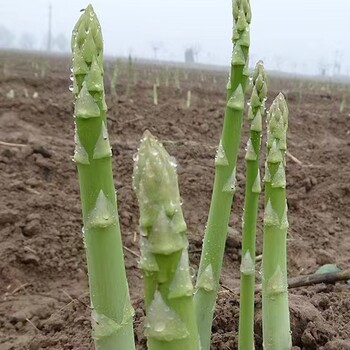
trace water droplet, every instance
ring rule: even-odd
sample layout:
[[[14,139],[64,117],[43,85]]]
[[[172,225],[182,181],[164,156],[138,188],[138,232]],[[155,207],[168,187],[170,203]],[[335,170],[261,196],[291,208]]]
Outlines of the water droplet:
[[[156,157],[157,155],[158,157],[158,150],[155,148],[151,148],[151,154]]]
[[[138,162],[139,158],[138,152],[135,152],[133,155],[133,160],[134,162]]]
[[[154,330],[157,332],[161,332],[164,331],[165,327],[165,323],[163,322],[155,322],[154,326]]]
[[[190,266],[189,270],[190,272],[191,279],[194,279],[196,276],[196,272],[195,268],[194,268]]]
[[[169,158],[169,162],[171,166],[175,169],[177,168],[177,162],[175,157],[171,156]]]

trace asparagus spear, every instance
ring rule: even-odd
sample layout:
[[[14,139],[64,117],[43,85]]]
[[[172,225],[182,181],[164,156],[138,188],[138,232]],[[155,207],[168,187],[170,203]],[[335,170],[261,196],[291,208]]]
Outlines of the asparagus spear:
[[[250,137],[247,145],[246,154],[246,181],[245,198],[243,222],[242,245],[241,276],[240,308],[239,329],[239,350],[250,350],[254,349],[254,311],[255,277],[255,251],[256,227],[259,197],[261,191],[260,180],[259,164],[262,124],[262,117],[265,111],[265,101],[267,93],[267,85],[266,76],[262,62],[258,62],[253,75],[253,89],[250,101],[248,116],[250,123]]]
[[[251,21],[251,13],[249,0],[233,0],[233,7],[234,28],[233,37],[233,49],[230,76],[227,86],[227,100],[222,134],[215,161],[215,175],[214,186],[203,246],[196,287],[195,302],[198,326],[202,348],[206,350],[210,349],[211,328],[223,258],[231,207],[236,185],[236,165],[240,139],[244,105],[244,95],[248,74],[248,54],[250,42],[250,36],[249,25]]]
[[[265,184],[265,202],[264,225],[263,251],[262,272],[262,292],[263,334],[264,350],[291,350],[290,318],[289,320],[286,251],[286,242],[288,225],[287,212],[285,167],[286,135],[288,124],[288,110],[286,102],[283,95],[279,94],[273,103],[269,111],[268,116],[267,157],[264,180]]]
[[[117,92],[116,90],[119,73],[119,62],[117,59],[114,65],[113,71],[110,83],[111,92],[112,96],[117,96]]]
[[[141,257],[140,266],[143,271],[145,295],[146,315],[145,332],[148,339],[148,350],[180,350],[195,350],[200,349],[193,302],[193,288],[189,270],[188,253],[188,244],[186,236],[186,225],[183,216],[176,172],[176,163],[173,157],[170,157],[162,145],[150,132],[146,131],[143,135],[134,166],[134,189],[138,198],[140,213],[140,229]]]
[[[75,104],[74,114],[76,123],[75,140],[76,146],[74,156],[78,171],[84,228],[83,237],[86,249],[92,310],[93,336],[96,348],[100,350],[135,349],[133,330],[133,310],[130,302],[124,264],[121,237],[116,202],[116,197],[112,174],[111,149],[108,138],[106,115],[107,108],[105,103],[103,79],[103,43],[100,24],[91,5],[89,5],[79,19],[73,31],[72,40],[73,64],[73,89]]]

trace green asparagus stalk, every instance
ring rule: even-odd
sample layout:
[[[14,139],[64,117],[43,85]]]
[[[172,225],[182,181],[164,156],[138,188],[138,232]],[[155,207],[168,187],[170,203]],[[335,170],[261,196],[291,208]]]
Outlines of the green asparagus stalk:
[[[130,96],[131,92],[131,90],[133,82],[133,74],[134,76],[133,67],[133,62],[131,54],[130,53],[128,57],[127,72],[127,89],[126,93],[128,97]]]
[[[191,90],[188,90],[187,93],[186,108],[189,109],[191,108]]]
[[[163,72],[164,74],[164,81],[165,87],[169,87],[169,68],[167,65]]]
[[[133,310],[130,302],[126,277],[116,202],[116,197],[112,174],[111,149],[108,137],[106,115],[107,107],[105,103],[103,79],[103,41],[99,22],[91,5],[89,5],[79,19],[73,31],[72,40],[73,64],[73,91],[75,103],[74,113],[76,126],[75,139],[76,146],[74,156],[78,171],[84,228],[83,237],[86,250],[92,311],[93,335],[96,348],[100,350],[135,349],[133,330]]]
[[[110,84],[111,88],[111,92],[113,96],[117,96],[117,92],[116,89],[119,72],[119,62],[120,61],[116,60],[114,67]]]
[[[253,77],[253,89],[250,101],[248,116],[250,123],[250,137],[247,145],[246,154],[246,178],[245,199],[242,232],[241,284],[240,301],[239,334],[239,350],[254,350],[254,306],[255,284],[255,250],[256,230],[259,196],[261,191],[259,165],[262,124],[262,118],[265,111],[265,102],[267,94],[267,85],[266,76],[262,62],[258,62],[255,69]]]
[[[186,225],[182,212],[176,170],[176,163],[173,157],[170,157],[164,148],[147,130],[142,137],[138,153],[135,158],[134,171],[134,189],[138,198],[140,213],[140,236],[141,254],[140,266],[143,271],[144,281],[146,314],[145,333],[148,339],[148,350],[200,350],[193,300],[193,288],[189,269],[188,254],[188,242],[186,236]]]
[[[290,322],[288,304],[286,248],[287,231],[288,227],[286,193],[286,184],[285,169],[286,161],[285,157],[286,147],[286,135],[288,124],[288,110],[286,102],[283,95],[279,94],[273,103],[269,111],[268,116],[267,155],[264,180],[265,184],[265,202],[264,225],[263,251],[262,272],[262,296],[263,334],[264,350],[291,350],[291,345]]]
[[[153,103],[154,105],[158,105],[158,97],[157,86],[159,86],[155,83],[154,85],[153,83]]]
[[[196,287],[195,303],[199,333],[203,350],[210,349],[211,328],[223,258],[224,251],[233,197],[236,185],[236,170],[237,156],[240,143],[244,104],[244,94],[249,73],[248,68],[248,54],[250,42],[250,36],[249,25],[251,21],[251,13],[249,0],[234,0],[233,5],[233,16],[235,24],[233,35],[233,50],[229,80],[227,86],[227,101],[221,138],[215,161],[215,175],[214,186],[203,246]]]
[[[174,81],[175,89],[180,90],[180,83],[179,70],[177,67],[174,72]]]

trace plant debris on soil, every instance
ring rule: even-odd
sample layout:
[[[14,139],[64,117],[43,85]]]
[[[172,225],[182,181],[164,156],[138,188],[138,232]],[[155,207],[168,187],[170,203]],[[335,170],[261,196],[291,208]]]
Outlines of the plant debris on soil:
[[[69,90],[70,61],[68,57],[40,56],[3,51],[0,55],[0,239],[0,350],[17,349],[92,349],[89,298],[77,176],[72,158],[74,147],[74,126],[72,96]],[[138,207],[132,188],[133,157],[143,132],[147,128],[162,141],[169,153],[177,158],[180,188],[189,235],[191,264],[196,271],[211,195],[214,171],[214,157],[220,136],[225,100],[226,72],[169,67],[170,83],[167,88],[162,80],[166,67],[161,65],[139,64],[135,66],[134,85],[126,96],[126,74],[121,74],[117,88],[118,96],[112,96],[109,87],[114,62],[107,62],[105,73],[107,104],[109,108],[108,125],[113,153],[113,162],[126,266],[132,301],[135,309],[135,336],[139,349],[146,349],[143,328],[142,276],[137,266],[138,254]],[[350,88],[333,83],[272,77],[269,84],[268,107],[281,88],[285,94],[290,110],[288,141],[287,183],[289,212],[288,267],[290,277],[314,272],[323,264],[335,264],[342,269],[349,268],[350,259],[350,108],[340,109],[344,90],[350,96]],[[291,323],[294,349],[331,350],[350,349],[350,285],[344,281],[330,285],[322,284],[290,290]],[[245,174],[244,150],[248,135],[245,123],[237,173],[238,188],[235,197],[229,229],[218,301],[213,325],[212,350],[237,349],[239,294],[232,292],[239,286],[241,243],[241,224]],[[256,350],[262,349],[261,313],[261,296],[259,292],[256,297]],[[262,252],[262,218],[261,211],[258,226],[257,255]],[[161,81],[158,90],[158,105],[153,105],[152,90],[156,77]],[[175,88],[173,76],[176,68],[180,74],[180,89]],[[192,107],[185,108],[188,90],[192,92]],[[257,265],[257,279],[259,283],[259,269]]]

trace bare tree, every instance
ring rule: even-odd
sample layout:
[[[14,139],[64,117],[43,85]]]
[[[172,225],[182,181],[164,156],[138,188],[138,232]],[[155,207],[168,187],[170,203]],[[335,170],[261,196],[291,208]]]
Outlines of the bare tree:
[[[22,33],[22,34],[19,41],[20,48],[26,49],[27,50],[31,50],[34,48],[35,44],[35,37],[30,33]]]
[[[187,63],[191,63],[198,62],[198,58],[199,54],[201,51],[201,46],[198,44],[193,44],[185,49],[185,62]]]
[[[5,27],[1,25],[0,26],[0,47],[3,48],[7,48],[11,47],[14,40],[14,35]]]
[[[202,50],[201,46],[198,44],[196,44],[192,46],[193,54],[194,54],[194,58],[195,62],[198,62],[198,57],[200,53]]]
[[[193,57],[195,57],[193,48],[187,48],[185,51],[185,63],[189,64],[193,64],[195,62],[195,58]]]
[[[333,70],[333,75],[339,75],[341,72],[341,63],[343,55],[343,54],[340,50],[336,50],[335,55]]]
[[[157,60],[158,58],[158,51],[162,49],[163,47],[163,43],[159,42],[153,42],[152,45],[151,43],[152,49],[154,53],[154,59]]]
[[[321,76],[325,76],[327,75],[328,69],[329,68],[327,63],[322,60],[322,61],[319,62],[319,71]]]

